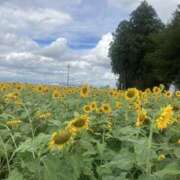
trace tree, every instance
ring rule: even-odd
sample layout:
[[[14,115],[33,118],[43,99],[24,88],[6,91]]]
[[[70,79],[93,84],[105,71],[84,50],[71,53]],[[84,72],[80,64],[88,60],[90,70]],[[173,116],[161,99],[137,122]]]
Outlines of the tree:
[[[159,32],[163,28],[163,24],[161,22],[152,6],[151,6],[144,0],[137,9],[133,11],[130,17],[130,20],[121,22],[113,35],[114,39],[112,43],[109,51],[109,55],[111,59],[112,71],[120,76],[119,80],[119,84],[123,83],[125,87],[130,87],[135,86],[141,88],[145,88],[146,77],[144,77],[146,69],[146,63],[143,61],[147,53],[152,51],[152,49],[154,46],[153,42],[150,38],[151,34]]]
[[[148,53],[146,56],[145,61],[147,66],[149,66],[149,71],[146,72],[151,75],[156,82],[165,84],[166,85],[171,83],[175,80],[176,84],[180,85],[180,33],[180,7],[179,5],[174,15],[172,21],[168,24],[164,30],[158,34],[153,36],[152,40],[154,43],[156,48],[153,53]]]
[[[112,67],[112,71],[116,74],[121,74],[119,77],[119,82],[118,86],[120,87],[123,82],[124,87],[125,87],[129,84],[130,80],[130,75],[128,69],[130,57],[127,55],[129,55],[130,45],[130,26],[128,21],[122,21],[119,25],[114,34],[113,33],[114,40],[111,44],[109,51],[109,56],[110,56],[112,60],[111,63]]]

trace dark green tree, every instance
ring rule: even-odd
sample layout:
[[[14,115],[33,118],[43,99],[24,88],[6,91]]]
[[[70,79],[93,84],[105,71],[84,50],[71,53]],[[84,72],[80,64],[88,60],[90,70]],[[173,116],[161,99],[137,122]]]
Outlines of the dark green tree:
[[[113,32],[114,41],[113,41],[109,50],[109,54],[112,60],[111,63],[112,67],[112,71],[116,74],[120,74],[119,76],[119,80],[118,85],[119,87],[123,84],[124,87],[128,86],[130,82],[130,76],[129,69],[130,59],[129,52],[131,47],[130,40],[131,42],[130,35],[130,26],[128,21],[122,21],[119,25],[115,32],[114,34]]]
[[[146,65],[147,66],[149,67],[147,72],[148,76],[156,82],[158,83],[162,83],[166,85],[170,84],[170,83],[174,82],[178,85],[180,85],[180,7],[179,5],[174,15],[172,21],[168,24],[164,30],[158,34],[153,36],[152,39],[155,45],[155,48],[153,52],[147,54],[145,59]]]
[[[144,59],[147,53],[152,51],[154,46],[153,42],[150,37],[153,33],[157,33],[163,28],[163,24],[161,22],[152,6],[145,1],[143,1],[137,9],[133,11],[130,17],[130,20],[121,22],[113,35],[114,39],[112,43],[109,51],[109,55],[111,59],[112,71],[120,76],[119,81],[119,85],[123,84],[125,88],[135,86],[139,88],[145,88],[145,84],[146,79],[145,74],[147,68]]]

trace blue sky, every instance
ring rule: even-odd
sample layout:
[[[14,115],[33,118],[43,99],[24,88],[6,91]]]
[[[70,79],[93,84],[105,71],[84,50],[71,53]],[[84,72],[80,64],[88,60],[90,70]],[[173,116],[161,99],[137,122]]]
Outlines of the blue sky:
[[[111,71],[110,60],[108,57],[108,51],[109,45],[112,40],[112,33],[121,21],[128,18],[132,10],[136,8],[141,1],[139,0],[27,0],[0,0],[0,31],[0,80],[17,81],[58,83],[62,83],[66,82],[66,73],[68,64],[71,66],[70,71],[70,83],[74,84],[89,83],[93,85],[108,85],[115,86],[116,77]],[[153,6],[164,23],[169,21],[174,10],[175,10],[179,0],[147,0]]]

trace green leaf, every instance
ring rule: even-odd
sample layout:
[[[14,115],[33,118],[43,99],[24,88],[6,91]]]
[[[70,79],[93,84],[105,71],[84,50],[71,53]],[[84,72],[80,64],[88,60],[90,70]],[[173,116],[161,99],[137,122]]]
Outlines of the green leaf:
[[[164,177],[168,175],[174,176],[175,175],[180,175],[180,166],[177,162],[173,162],[173,163],[168,164],[165,168],[161,170],[154,173],[153,175],[157,176],[158,177]]]
[[[23,180],[24,179],[22,174],[16,169],[15,169],[11,171],[7,180]]]

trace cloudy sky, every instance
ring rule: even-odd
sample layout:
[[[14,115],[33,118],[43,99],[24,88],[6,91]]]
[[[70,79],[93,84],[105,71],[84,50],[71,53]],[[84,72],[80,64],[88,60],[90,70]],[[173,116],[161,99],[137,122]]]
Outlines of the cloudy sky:
[[[0,0],[0,81],[13,81],[55,83],[65,83],[67,75],[67,66],[70,65],[70,83],[73,84],[89,83],[93,85],[109,85],[114,86],[116,77],[111,72],[110,60],[107,56],[108,52],[109,44],[112,40],[112,33],[122,19],[127,19],[131,11],[138,6],[141,0]],[[154,7],[160,17],[164,22],[168,22],[179,1],[180,0],[148,0]]]

